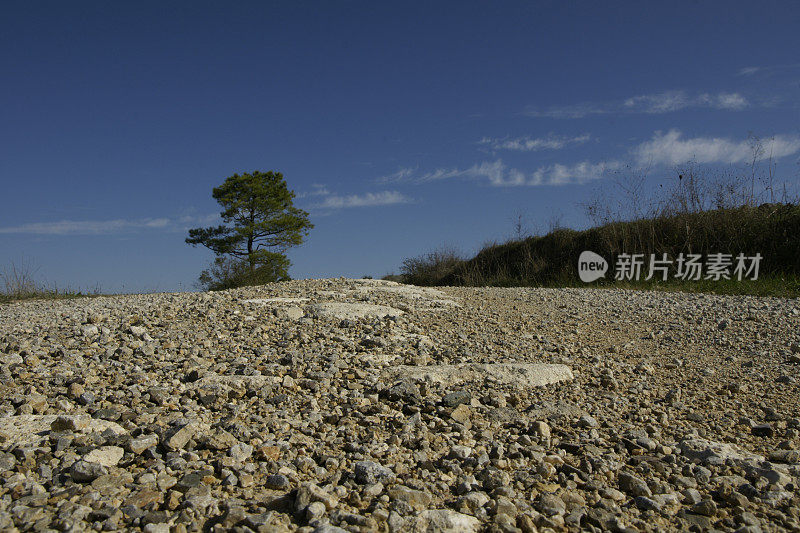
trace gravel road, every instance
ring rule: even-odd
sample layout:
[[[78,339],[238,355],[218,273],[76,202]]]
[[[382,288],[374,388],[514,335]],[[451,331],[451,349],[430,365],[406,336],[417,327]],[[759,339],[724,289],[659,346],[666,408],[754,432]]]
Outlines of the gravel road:
[[[785,299],[594,289],[466,288],[427,289],[374,280],[299,280],[226,292],[131,295],[56,301],[28,301],[0,307],[0,531],[87,531],[427,531],[800,531],[800,301]]]

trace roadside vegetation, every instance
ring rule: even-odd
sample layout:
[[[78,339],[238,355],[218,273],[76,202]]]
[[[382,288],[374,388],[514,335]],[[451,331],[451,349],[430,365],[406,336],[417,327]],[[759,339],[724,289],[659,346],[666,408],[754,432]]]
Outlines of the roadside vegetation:
[[[100,287],[89,290],[76,290],[68,288],[60,288],[55,284],[46,283],[37,280],[36,276],[38,269],[30,260],[24,258],[18,262],[11,262],[0,271],[0,304],[32,299],[60,299],[97,296],[101,294]]]
[[[675,290],[728,294],[746,294],[796,297],[800,295],[800,206],[796,197],[791,197],[787,184],[775,184],[773,162],[755,157],[748,168],[724,175],[708,175],[695,164],[676,170],[671,184],[661,184],[659,197],[644,195],[647,172],[628,169],[609,181],[613,189],[598,190],[591,203],[580,205],[593,227],[580,231],[564,228],[556,220],[546,234],[530,235],[522,229],[521,215],[514,218],[514,236],[503,243],[487,243],[474,257],[467,257],[448,246],[402,262],[400,275],[389,278],[418,285],[513,286],[543,286],[548,287],[587,286],[578,277],[578,256],[585,250],[593,251],[607,260],[609,269],[605,277],[593,282],[591,286]],[[681,254],[702,254],[703,258],[716,253],[762,257],[757,279],[702,279],[695,281],[676,279],[674,263],[665,282],[657,276],[645,281],[650,255],[674,259]],[[620,254],[643,254],[645,261],[640,280],[614,280],[614,268]]]

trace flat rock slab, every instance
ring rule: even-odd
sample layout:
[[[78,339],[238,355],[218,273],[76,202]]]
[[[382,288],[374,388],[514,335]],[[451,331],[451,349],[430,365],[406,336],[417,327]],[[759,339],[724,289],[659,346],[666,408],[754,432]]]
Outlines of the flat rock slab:
[[[361,285],[376,286],[401,286],[400,283],[388,280],[375,279],[363,278],[350,280],[353,282]]]
[[[446,294],[440,290],[399,285],[395,286],[369,286],[361,287],[357,290],[360,292],[381,292],[394,294],[405,297],[417,299],[426,298],[434,299],[441,298],[447,298]]]
[[[0,443],[6,448],[38,446],[51,433],[51,424],[59,417],[56,415],[16,415],[0,419]],[[80,431],[86,433],[103,432],[109,429],[118,435],[123,435],[128,432],[121,426],[114,422],[98,419],[89,419],[87,426]]]
[[[289,297],[276,297],[274,298],[261,298],[242,300],[241,304],[242,303],[259,304],[263,304],[267,305],[272,304],[296,304],[308,302],[310,300],[309,298],[299,297],[295,298]]]
[[[443,533],[467,533],[479,531],[481,524],[480,520],[472,516],[460,513],[447,509],[435,509],[424,511],[414,518],[407,519],[406,527],[408,531],[416,533],[426,533],[430,532]]]
[[[377,292],[395,295],[407,299],[423,302],[428,305],[439,306],[447,306],[460,307],[459,303],[448,297],[448,295],[440,290],[434,289],[403,285],[385,286],[378,285],[376,286],[365,286],[358,289],[358,293],[373,293]]]
[[[427,302],[433,307],[461,307],[461,304],[454,300],[448,299],[432,299]]]
[[[320,296],[328,298],[343,298],[347,296],[347,291],[343,292],[341,291],[323,290],[316,290],[314,293],[315,296]]]
[[[494,364],[434,365],[428,366],[413,366],[403,365],[388,369],[384,372],[385,376],[393,380],[406,378],[418,381],[426,381],[446,385],[450,385],[465,381],[486,380],[502,385],[508,385],[520,387],[538,387],[574,379],[570,367],[560,364],[528,363],[496,363]]]
[[[102,446],[91,451],[83,457],[83,460],[87,462],[100,464],[106,467],[116,466],[122,458],[124,454],[124,450],[122,448],[115,446]]]
[[[370,317],[383,318],[388,316],[395,317],[402,315],[404,311],[386,306],[362,303],[353,303],[327,302],[313,305],[310,308],[312,314],[318,317],[326,318],[349,319],[356,319]]]
[[[276,376],[271,376],[257,375],[253,376],[241,375],[227,375],[213,374],[205,376],[192,384],[192,388],[205,388],[212,389],[228,387],[236,389],[259,389],[264,387],[281,383],[281,378]]]
[[[558,402],[539,408],[533,408],[526,411],[529,418],[539,420],[577,419],[586,412],[577,405],[564,402]]]
[[[746,451],[732,444],[714,441],[701,438],[691,438],[683,440],[679,443],[679,447],[684,456],[692,460],[696,460],[705,464],[716,465],[722,465],[729,461],[740,466],[749,466],[756,465],[766,459],[762,456]]]

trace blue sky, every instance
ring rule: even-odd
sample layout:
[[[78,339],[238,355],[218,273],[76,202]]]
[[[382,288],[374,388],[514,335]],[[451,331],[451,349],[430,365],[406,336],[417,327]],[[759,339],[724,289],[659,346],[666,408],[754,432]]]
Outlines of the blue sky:
[[[674,169],[691,159],[718,170],[740,169],[749,159],[748,135],[766,139],[780,178],[794,185],[800,180],[800,6],[798,2],[245,2],[4,2],[0,8],[0,177],[4,199],[0,213],[0,264],[33,262],[40,278],[59,285],[116,292],[188,289],[213,256],[206,250],[185,245],[186,228],[212,224],[218,209],[210,190],[234,172],[280,170],[316,225],[305,245],[290,252],[293,278],[376,275],[397,271],[402,259],[447,244],[472,253],[485,242],[510,236],[514,214],[523,214],[530,229],[544,231],[553,219],[577,229],[589,224],[579,203],[590,201],[627,167],[648,167],[648,188],[674,180]]]

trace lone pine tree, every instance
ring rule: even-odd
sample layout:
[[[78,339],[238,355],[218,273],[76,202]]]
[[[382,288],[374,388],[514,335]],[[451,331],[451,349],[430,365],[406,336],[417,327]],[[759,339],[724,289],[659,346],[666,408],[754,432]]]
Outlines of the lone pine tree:
[[[212,196],[224,208],[220,215],[224,224],[214,227],[190,229],[186,243],[193,245],[203,245],[215,253],[217,257],[212,268],[203,272],[200,277],[200,283],[209,289],[223,289],[232,287],[267,283],[288,278],[289,261],[285,254],[289,247],[300,245],[313,227],[308,218],[308,213],[293,206],[295,193],[288,188],[282,173],[253,171],[253,173],[235,174],[227,178],[223,184],[213,189]]]

